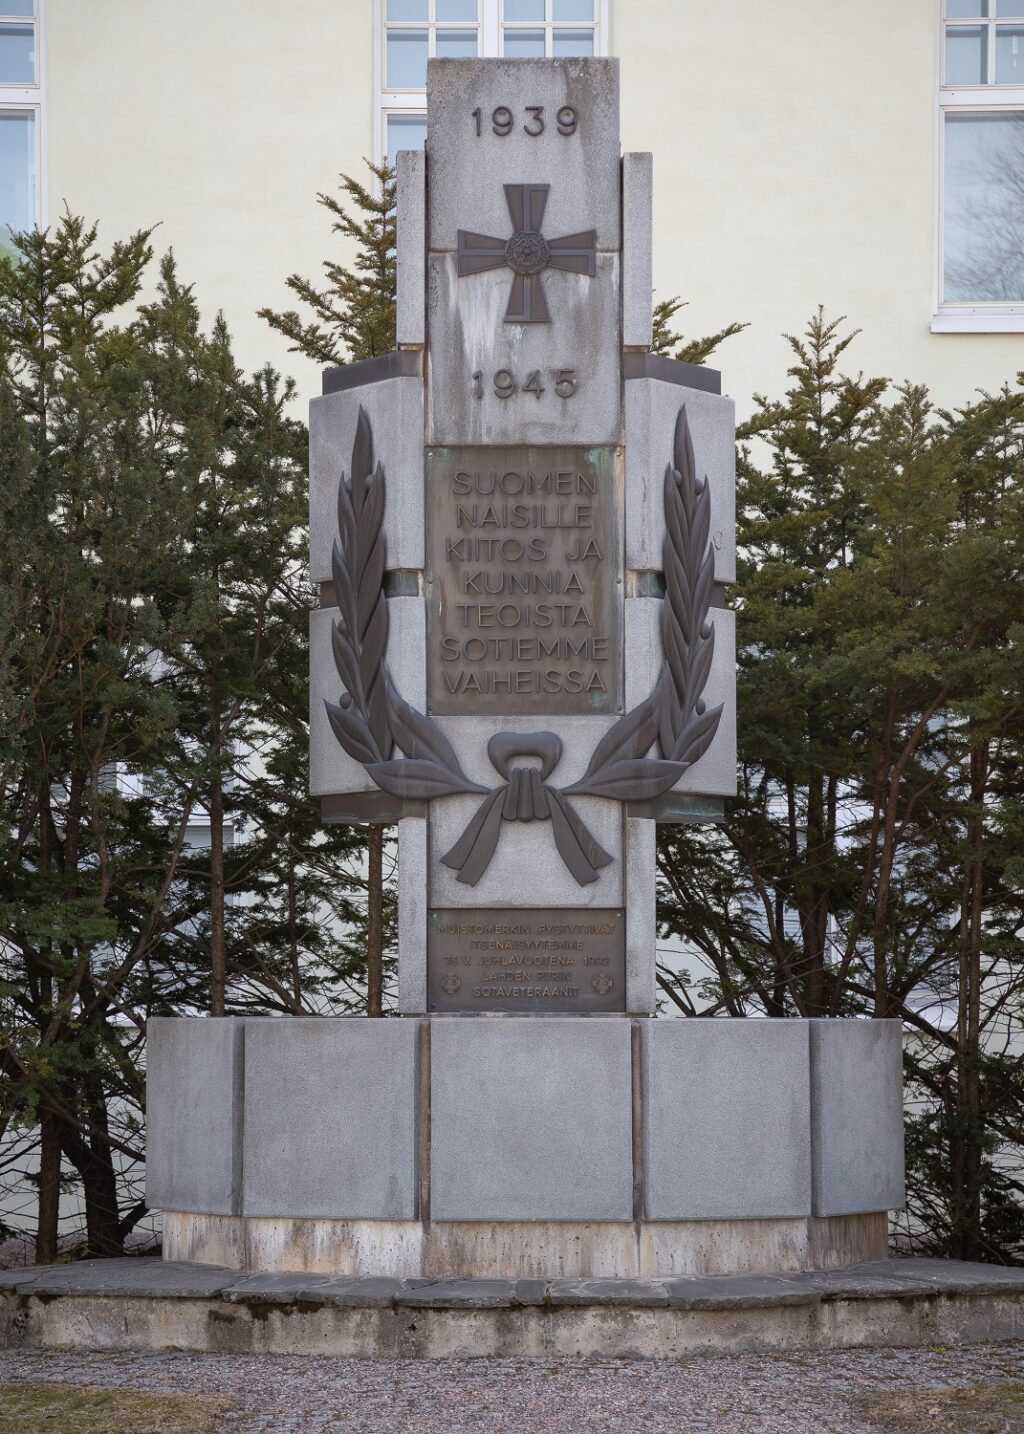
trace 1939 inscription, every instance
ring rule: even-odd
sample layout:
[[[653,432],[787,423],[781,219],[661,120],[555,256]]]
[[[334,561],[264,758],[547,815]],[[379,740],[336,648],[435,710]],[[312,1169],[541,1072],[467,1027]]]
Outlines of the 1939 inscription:
[[[616,523],[617,453],[615,449],[427,449],[428,573],[428,704],[433,712],[459,714],[601,713],[619,710],[621,702],[621,547]]]
[[[625,1008],[625,953],[624,912],[620,909],[432,909],[429,914],[427,963],[428,1009],[451,1012],[591,1013],[622,1012]]]

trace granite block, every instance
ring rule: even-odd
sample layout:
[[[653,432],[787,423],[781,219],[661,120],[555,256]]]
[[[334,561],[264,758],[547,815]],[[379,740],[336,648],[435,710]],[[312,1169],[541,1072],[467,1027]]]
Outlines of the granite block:
[[[714,628],[714,655],[702,699],[710,709],[722,703],[723,710],[716,735],[709,748],[683,775],[669,792],[730,796],[735,795],[737,788],[737,768],[735,614],[730,609],[712,608],[709,616]],[[646,699],[656,684],[664,662],[664,649],[661,634],[662,598],[628,597],[625,601],[625,686],[626,708],[630,710]]]
[[[630,1023],[617,1018],[452,1018],[434,1018],[431,1042],[431,1210],[434,1221],[479,1220],[629,1221],[632,1217],[632,1117]]]
[[[415,1022],[359,1018],[280,1018],[248,1019],[246,1030],[243,1214],[254,1216],[338,1219],[410,1220],[416,1217],[416,1151],[417,1059]]]
[[[902,1023],[896,1020],[849,1019],[814,1020],[810,1024],[810,1051],[814,1210],[815,1215],[841,1215],[902,1208],[905,1200],[902,1071]]]
[[[653,232],[653,154],[628,152],[622,156],[622,179],[623,347],[649,348],[652,341],[653,315],[653,277],[652,254]]]
[[[793,1218],[811,1214],[811,1174],[808,1023],[792,1020],[689,1018],[646,1022],[641,1026],[644,1076],[643,1127],[646,1214],[651,1220]]]
[[[399,346],[421,346],[425,341],[426,172],[424,151],[399,151],[396,160],[397,181],[396,250],[397,288],[396,321],[396,341]]]
[[[630,570],[663,570],[664,515],[664,481],[666,468],[673,460],[675,427],[680,406],[685,405],[693,443],[697,477],[711,484],[711,538],[717,583],[735,582],[735,405],[731,398],[644,377],[624,384],[626,500],[626,567]]]
[[[337,505],[338,486],[343,473],[350,479],[352,452],[360,406],[365,410],[371,424],[374,457],[384,469],[386,498],[384,528],[387,569],[422,569],[424,564],[423,380],[418,377],[389,378],[315,398],[310,402],[309,437],[310,495],[310,578],[315,584],[332,580],[331,551],[338,532]]]
[[[244,1021],[232,1018],[153,1017],[147,1024],[147,1115],[146,1202],[152,1208],[227,1215],[240,1213]]]
[[[486,59],[479,62],[441,58],[428,61],[427,98],[429,184],[428,203],[429,248],[455,251],[459,228],[506,239],[512,231],[503,189],[505,184],[544,183],[551,185],[541,231],[550,239],[593,228],[598,249],[617,250],[620,244],[619,91],[618,61],[613,59],[505,60]],[[511,108],[513,122],[509,134],[495,135],[491,115],[500,104]],[[559,134],[558,111],[567,104],[575,108],[578,119],[572,134]],[[539,127],[526,106],[542,107],[543,132],[530,134]],[[481,111],[480,135],[473,116],[476,109]]]

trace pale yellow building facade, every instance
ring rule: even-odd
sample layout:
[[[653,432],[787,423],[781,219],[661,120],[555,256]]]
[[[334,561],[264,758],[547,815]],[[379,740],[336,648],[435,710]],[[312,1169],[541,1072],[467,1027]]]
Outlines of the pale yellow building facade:
[[[728,388],[746,413],[754,392],[780,393],[788,359],[781,333],[798,331],[819,302],[864,330],[850,360],[867,371],[926,382],[943,405],[1014,378],[1024,360],[1024,0],[443,0],[79,0],[0,0],[0,222],[53,221],[63,205],[100,220],[106,240],[158,222],[157,247],[171,247],[206,311],[224,310],[246,367],[272,360],[314,394],[319,377],[255,316],[259,305],[287,306],[286,274],[315,275],[335,242],[314,197],[371,158],[422,142],[422,76],[427,54],[611,54],[621,59],[623,147],[654,151],[655,293],[689,300],[680,322],[688,334],[706,333],[736,319],[750,326],[718,355]]]

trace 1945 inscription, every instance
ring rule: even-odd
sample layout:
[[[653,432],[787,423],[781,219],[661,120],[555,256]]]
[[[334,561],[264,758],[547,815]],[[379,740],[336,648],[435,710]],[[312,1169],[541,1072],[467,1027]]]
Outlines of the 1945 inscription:
[[[615,449],[437,448],[427,450],[428,568],[428,703],[433,712],[459,714],[613,712],[621,707],[621,547],[616,521],[617,453]]]
[[[439,1011],[503,1011],[525,1013],[583,1013],[622,1012],[625,1008],[625,953],[624,912],[620,909],[432,909],[428,915],[428,1009]]]

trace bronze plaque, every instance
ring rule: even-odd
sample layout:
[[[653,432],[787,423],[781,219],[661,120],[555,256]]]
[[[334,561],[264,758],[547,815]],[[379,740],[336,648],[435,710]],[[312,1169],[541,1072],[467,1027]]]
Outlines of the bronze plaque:
[[[622,710],[622,545],[618,522],[621,456],[615,448],[434,448],[426,449],[428,632],[428,708],[434,714],[520,714],[607,713]]]
[[[446,1012],[566,1013],[573,1014],[625,1012],[625,926],[623,909],[459,909],[432,909],[429,914],[427,962],[428,1010]]]

